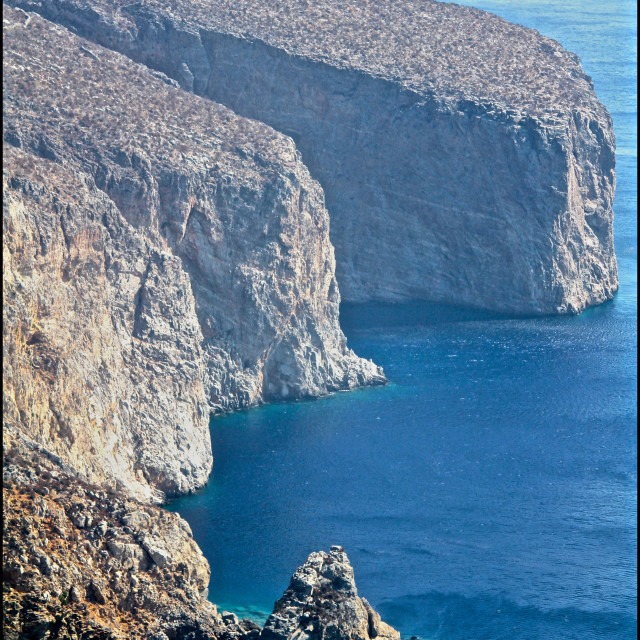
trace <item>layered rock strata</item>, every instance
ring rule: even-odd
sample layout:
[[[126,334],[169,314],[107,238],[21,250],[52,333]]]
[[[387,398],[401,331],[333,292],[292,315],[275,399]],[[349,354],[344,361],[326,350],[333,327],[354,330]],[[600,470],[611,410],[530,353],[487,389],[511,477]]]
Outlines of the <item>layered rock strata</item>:
[[[209,413],[251,406],[263,401],[318,396],[336,390],[385,381],[381,369],[350,351],[338,324],[339,297],[323,193],[302,162],[291,139],[173,86],[169,79],[91,43],[39,17],[5,7],[4,36],[3,382],[5,423],[61,456],[89,479],[125,489],[146,500],[195,490],[205,484],[212,462],[208,427]]]
[[[331,238],[336,248],[337,274],[343,297],[349,301],[427,299],[520,314],[574,313],[611,298],[617,287],[617,269],[613,244],[612,209],[615,181],[615,145],[610,116],[598,99],[576,56],[540,33],[475,9],[431,1],[406,0],[392,3],[370,3],[359,0],[310,2],[299,0],[265,3],[254,0],[194,0],[178,3],[160,0],[131,3],[124,0],[13,0],[170,76],[184,88],[223,103],[243,115],[262,120],[294,138],[312,172],[323,185],[332,217]]]

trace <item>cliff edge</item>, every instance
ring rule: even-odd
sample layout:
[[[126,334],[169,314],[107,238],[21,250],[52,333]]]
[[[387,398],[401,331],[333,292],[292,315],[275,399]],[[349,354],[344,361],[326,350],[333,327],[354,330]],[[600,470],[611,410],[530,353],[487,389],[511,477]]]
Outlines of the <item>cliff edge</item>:
[[[208,424],[210,413],[248,407],[269,400],[315,397],[337,390],[386,382],[380,368],[348,350],[338,319],[340,297],[334,273],[335,262],[323,192],[309,174],[291,140],[264,125],[238,117],[229,110],[176,88],[168,79],[32,14],[4,7],[3,340],[4,425],[60,455],[92,481],[108,483],[150,500],[192,491],[206,484],[212,461]]]
[[[324,188],[332,220],[331,237],[336,250],[338,281],[345,301],[428,299],[518,314],[579,313],[587,307],[610,299],[617,288],[617,268],[613,243],[613,201],[615,185],[615,145],[611,117],[595,95],[592,80],[582,71],[578,57],[537,32],[476,9],[446,3],[412,0],[388,3],[288,0],[268,4],[254,0],[194,0],[178,3],[160,0],[131,3],[124,0],[13,0],[170,76],[184,88],[227,105],[241,115],[256,118],[293,137],[308,167]]]

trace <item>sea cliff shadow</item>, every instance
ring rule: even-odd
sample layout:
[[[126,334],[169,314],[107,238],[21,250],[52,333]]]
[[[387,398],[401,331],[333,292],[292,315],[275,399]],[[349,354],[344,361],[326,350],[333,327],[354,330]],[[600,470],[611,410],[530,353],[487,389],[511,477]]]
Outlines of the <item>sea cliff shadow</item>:
[[[414,326],[435,326],[461,322],[500,320],[518,317],[516,316],[503,314],[449,304],[429,302],[416,300],[404,303],[385,303],[381,302],[359,303],[340,303],[340,324],[343,331],[347,332],[360,329],[367,329]]]

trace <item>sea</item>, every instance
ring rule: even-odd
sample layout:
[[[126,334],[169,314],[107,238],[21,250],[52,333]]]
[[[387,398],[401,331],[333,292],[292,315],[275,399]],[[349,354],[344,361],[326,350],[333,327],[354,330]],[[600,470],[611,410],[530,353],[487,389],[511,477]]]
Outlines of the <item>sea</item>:
[[[475,0],[468,3],[540,31],[580,56],[584,70],[594,79],[596,93],[612,114],[617,142],[617,187],[614,210],[620,289],[613,300],[575,317],[507,318],[425,303],[402,305],[343,305],[341,322],[351,349],[383,366],[390,385],[337,394],[315,401],[272,405],[211,419],[214,472],[204,490],[166,505],[186,518],[212,569],[209,598],[221,607],[263,622],[287,586],[292,573],[312,551],[343,545],[353,565],[358,590],[404,638],[427,640],[626,640],[637,637],[637,92],[636,3],[628,0]]]

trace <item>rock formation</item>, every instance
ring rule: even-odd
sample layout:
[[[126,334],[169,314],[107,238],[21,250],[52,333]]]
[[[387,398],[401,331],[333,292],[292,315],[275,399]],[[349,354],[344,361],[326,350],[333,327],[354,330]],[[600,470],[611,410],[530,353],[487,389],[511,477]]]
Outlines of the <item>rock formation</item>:
[[[193,539],[189,525],[176,514],[137,501],[100,486],[86,483],[38,445],[10,438],[4,443],[3,515],[3,637],[8,639],[43,638],[94,640],[161,640],[182,638],[232,640],[243,638],[258,626],[248,620],[229,624],[206,597],[210,571],[208,563]]]
[[[102,49],[35,15],[6,7],[4,17],[4,170],[3,371],[5,424],[67,459],[90,480],[112,483],[147,500],[192,491],[206,483],[211,467],[208,413],[251,406],[266,400],[319,396],[335,390],[385,382],[380,368],[349,351],[338,323],[339,296],[322,190],[309,174],[291,140],[261,124],[241,119],[222,107],[185,92],[116,53]]]
[[[427,299],[521,314],[574,313],[611,298],[618,286],[612,229],[615,156],[611,117],[595,95],[591,79],[583,73],[577,57],[540,33],[475,9],[433,1],[405,0],[391,3],[350,0],[259,2],[255,0],[194,0],[178,3],[161,0],[132,3],[119,0],[13,0],[170,76],[184,88],[225,104],[243,115],[261,120],[294,138],[308,167],[325,189],[337,259],[337,275],[343,297],[349,301]]]
[[[12,640],[49,637],[64,640],[271,640],[276,635],[283,640],[301,636],[363,640],[378,637],[399,640],[399,634],[382,622],[366,601],[358,597],[347,556],[335,546],[330,553],[315,553],[295,572],[289,589],[278,603],[264,630],[253,621],[222,611],[206,599],[210,568],[192,536],[189,525],[176,514],[126,497],[111,489],[85,482],[67,465],[38,444],[9,436],[4,442],[3,493],[3,637]],[[279,622],[286,618],[287,631]]]
[[[276,602],[273,613],[269,616],[259,640],[372,640],[377,637],[383,640],[400,640],[400,634],[384,622],[367,601],[358,596],[353,570],[342,547],[334,545],[329,552],[313,552],[304,564],[295,571],[288,588],[281,599]]]

